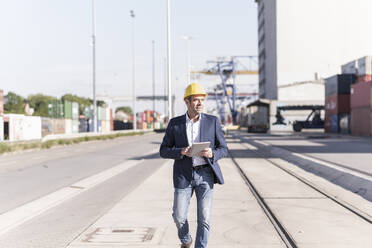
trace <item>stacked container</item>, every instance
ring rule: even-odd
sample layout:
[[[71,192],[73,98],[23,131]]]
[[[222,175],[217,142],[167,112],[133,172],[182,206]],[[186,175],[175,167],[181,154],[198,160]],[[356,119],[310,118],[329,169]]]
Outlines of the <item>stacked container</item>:
[[[65,124],[66,133],[78,133],[79,131],[79,106],[77,102],[75,102],[65,101],[64,104]]]
[[[7,123],[6,134],[7,138],[11,141],[15,141],[32,140],[41,139],[42,135],[42,131],[41,129],[42,125],[41,121],[41,117],[35,116],[28,116],[17,114],[7,114],[3,116]]]
[[[325,82],[325,122],[324,127],[326,132],[340,133],[349,133],[350,131],[350,91],[351,84],[355,83],[356,77],[354,74],[342,74],[340,75],[336,75],[326,79]]]
[[[361,82],[354,84],[351,88],[351,134],[357,135],[370,136],[372,133],[372,92],[371,81],[367,82]]]
[[[4,140],[4,136],[3,138],[4,132],[4,123],[3,119],[4,107],[4,103],[3,90],[0,90],[0,141]]]
[[[113,131],[114,129],[114,122],[113,113],[113,109],[110,109],[110,131]]]
[[[366,56],[357,60],[358,67],[357,74],[357,83],[362,82],[368,82],[372,80],[372,57],[370,56]]]
[[[4,113],[4,101],[3,90],[0,90],[0,115],[1,117]]]
[[[62,118],[60,119],[64,118],[64,108],[63,103],[62,103],[59,101],[49,101],[48,106],[48,116],[49,118],[53,118],[57,119]]]
[[[62,134],[66,132],[66,131],[65,127],[66,123],[64,119],[57,119],[45,117],[41,117],[42,133],[42,135],[43,137],[50,134]]]

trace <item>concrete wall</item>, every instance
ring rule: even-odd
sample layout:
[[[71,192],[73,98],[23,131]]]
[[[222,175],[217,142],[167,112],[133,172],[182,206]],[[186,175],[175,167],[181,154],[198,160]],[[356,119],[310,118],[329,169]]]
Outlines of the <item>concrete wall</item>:
[[[359,57],[372,54],[372,34],[369,30],[372,25],[372,1],[362,0],[282,0],[278,1],[272,0],[258,0],[258,7],[263,3],[265,8],[265,42],[258,46],[265,51],[265,57],[260,57],[265,65],[265,86],[260,86],[260,90],[265,89],[263,97],[270,98],[276,95],[276,86],[297,82],[313,80],[315,73],[324,78],[339,73],[341,65]],[[276,79],[273,86],[272,78]],[[274,30],[276,34],[271,34]],[[262,76],[260,73],[260,81]]]
[[[325,96],[325,87],[324,80],[317,81],[301,82],[288,85],[283,85],[278,87],[278,101],[314,101],[315,103],[322,102],[324,106]]]

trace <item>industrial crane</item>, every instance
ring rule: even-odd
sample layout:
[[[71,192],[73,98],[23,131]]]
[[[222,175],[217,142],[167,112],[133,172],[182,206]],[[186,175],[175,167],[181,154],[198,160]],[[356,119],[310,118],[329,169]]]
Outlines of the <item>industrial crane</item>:
[[[217,110],[220,116],[222,124],[226,124],[225,115],[225,106],[227,102],[228,104],[234,125],[237,125],[237,120],[238,112],[236,108],[236,100],[242,97],[246,97],[250,94],[237,94],[236,89],[235,79],[236,75],[257,75],[259,71],[247,69],[240,60],[242,58],[248,58],[250,62],[254,61],[257,65],[257,56],[232,56],[227,58],[223,57],[213,61],[206,61],[209,66],[206,70],[196,71],[190,72],[195,74],[216,75],[221,77],[221,83],[216,85],[213,90],[213,92],[208,92],[209,100],[212,95],[216,102]],[[232,78],[232,84],[227,82]],[[252,96],[258,93],[251,93]]]

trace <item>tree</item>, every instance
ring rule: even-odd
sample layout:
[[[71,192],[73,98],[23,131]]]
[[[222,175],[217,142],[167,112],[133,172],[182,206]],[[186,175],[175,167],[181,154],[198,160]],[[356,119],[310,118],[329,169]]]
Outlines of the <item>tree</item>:
[[[115,113],[117,113],[119,111],[123,111],[123,112],[128,114],[131,115],[132,115],[132,111],[131,107],[127,106],[122,106],[117,108],[116,107]]]
[[[70,94],[66,94],[61,97],[61,99],[64,103],[65,101],[76,102],[79,104],[79,115],[84,115],[85,113],[85,108],[93,105],[93,100],[89,98],[80,97],[75,95]],[[101,101],[97,101],[97,106],[103,106],[105,102]]]
[[[25,114],[24,113],[24,103],[25,99],[23,97],[12,92],[8,92],[8,93],[4,98],[4,113]]]
[[[28,96],[27,100],[31,108],[34,108],[34,112],[33,115],[36,116],[40,116],[47,117],[49,116],[48,111],[48,107],[49,103],[53,101],[56,102],[61,102],[58,98],[51,96],[47,96],[40,93],[37,94]]]

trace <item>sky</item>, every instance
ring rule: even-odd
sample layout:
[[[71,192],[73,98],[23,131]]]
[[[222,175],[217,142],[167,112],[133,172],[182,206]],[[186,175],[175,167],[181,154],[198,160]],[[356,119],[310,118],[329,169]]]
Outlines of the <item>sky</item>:
[[[91,44],[92,24],[91,12],[93,0],[0,0],[0,30],[1,34],[0,45],[0,87],[5,93],[12,91],[25,97],[31,94],[39,93],[59,97],[67,93],[92,98],[92,48]],[[132,25],[134,25],[135,53],[135,78],[137,95],[152,95],[152,40],[155,40],[155,91],[157,95],[164,95],[165,65],[167,42],[167,0],[96,0],[96,95],[106,94],[110,96],[130,96],[132,92]],[[171,0],[171,11],[172,85],[176,100],[176,114],[182,114],[185,110],[182,98],[187,82],[187,62],[186,41],[181,37],[186,35],[194,37],[190,42],[191,69],[202,70],[207,66],[206,61],[222,56],[257,55],[257,7],[254,0],[205,0],[201,1],[191,0],[186,1]],[[244,91],[256,88],[259,79],[255,76],[239,76],[236,81]],[[214,76],[202,76],[195,81],[207,88],[219,83],[219,78]],[[137,111],[152,108],[152,102],[138,102]],[[163,102],[156,102],[156,111],[164,112]],[[113,107],[127,105],[131,106],[131,102],[115,103]],[[130,10],[134,10],[135,18],[130,18]]]

